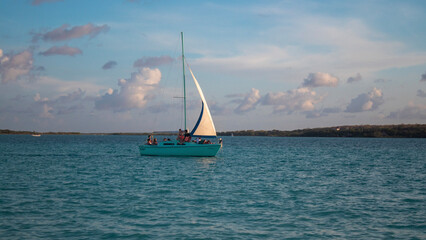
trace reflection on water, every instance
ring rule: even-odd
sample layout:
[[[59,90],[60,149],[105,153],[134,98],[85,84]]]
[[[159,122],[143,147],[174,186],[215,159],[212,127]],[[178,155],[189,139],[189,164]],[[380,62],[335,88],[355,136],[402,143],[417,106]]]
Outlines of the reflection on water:
[[[208,169],[214,167],[215,167],[217,159],[216,157],[205,157],[201,158],[198,158],[197,161],[203,169],[204,168]]]

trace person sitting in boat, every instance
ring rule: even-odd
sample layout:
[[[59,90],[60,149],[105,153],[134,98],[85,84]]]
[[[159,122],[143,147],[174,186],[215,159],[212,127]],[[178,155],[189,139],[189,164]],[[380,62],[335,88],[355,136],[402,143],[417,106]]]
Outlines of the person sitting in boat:
[[[158,142],[156,138],[154,138],[154,140],[152,144],[154,145],[158,145]]]
[[[180,128],[179,130],[177,140],[181,142],[184,140],[184,133]]]
[[[146,145],[152,145],[152,136],[150,135],[149,134],[147,140]]]
[[[184,142],[190,142],[191,141],[191,137],[187,129],[185,131],[184,138]]]

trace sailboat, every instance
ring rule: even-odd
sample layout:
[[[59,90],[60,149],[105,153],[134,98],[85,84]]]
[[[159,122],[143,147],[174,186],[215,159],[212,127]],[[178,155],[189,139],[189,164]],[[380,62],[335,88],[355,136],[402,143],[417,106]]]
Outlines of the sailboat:
[[[152,144],[139,145],[140,154],[150,156],[197,156],[208,157],[215,156],[221,147],[223,143],[214,143],[204,144],[188,141],[171,140],[171,141],[158,142],[156,145]],[[201,111],[198,120],[190,133],[191,138],[217,138],[216,131],[211,114],[202,90],[191,69],[188,64],[188,69],[193,79],[201,99]],[[185,67],[183,32],[181,32],[182,50],[183,90],[184,94],[183,98],[184,106],[184,129],[187,129],[186,112],[186,90]]]
[[[35,137],[39,137],[42,135],[39,133],[35,133],[37,132],[33,131],[32,136]]]

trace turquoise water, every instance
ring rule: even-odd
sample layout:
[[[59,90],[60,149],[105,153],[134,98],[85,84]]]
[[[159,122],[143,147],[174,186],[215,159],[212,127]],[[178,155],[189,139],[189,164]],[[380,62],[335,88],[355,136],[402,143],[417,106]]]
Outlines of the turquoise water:
[[[142,157],[138,153],[138,144],[146,139],[142,136],[44,136],[38,137],[0,135],[0,239],[207,239],[386,239],[426,239],[426,139],[310,138],[224,137],[224,147],[215,158]]]

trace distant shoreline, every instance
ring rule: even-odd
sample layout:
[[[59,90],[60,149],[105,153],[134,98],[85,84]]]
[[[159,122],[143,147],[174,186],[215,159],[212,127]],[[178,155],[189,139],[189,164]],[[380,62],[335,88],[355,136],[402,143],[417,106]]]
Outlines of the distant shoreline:
[[[224,132],[218,132],[218,135],[225,136],[264,136],[287,137],[357,137],[380,138],[426,138],[426,124],[400,124],[398,125],[363,125],[343,126],[339,126],[319,128],[310,128],[287,131],[275,130],[248,130]]]
[[[343,126],[339,126],[320,128],[310,128],[287,131],[279,130],[243,130],[233,131],[217,132],[218,136],[261,136],[284,137],[358,137],[381,138],[426,138],[426,124],[401,124],[397,125],[363,125]],[[18,135],[34,135],[38,134],[43,135],[147,135],[151,134],[160,135],[176,135],[176,132],[132,133],[127,132],[107,133],[91,133],[69,132],[45,132],[23,131],[18,131],[6,129],[0,129],[0,134],[5,135],[9,134]]]

